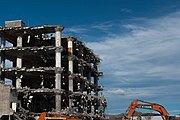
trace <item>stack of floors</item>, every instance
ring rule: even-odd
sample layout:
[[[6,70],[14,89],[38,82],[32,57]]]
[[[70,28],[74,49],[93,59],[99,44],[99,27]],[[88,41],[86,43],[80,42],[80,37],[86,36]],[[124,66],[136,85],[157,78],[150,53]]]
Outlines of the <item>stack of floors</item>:
[[[102,89],[98,84],[99,77],[102,76],[102,72],[99,72],[97,66],[100,62],[100,59],[88,48],[80,41],[76,38],[71,36],[67,37],[62,37],[61,33],[65,27],[59,26],[43,25],[45,26],[31,27],[1,27],[0,30],[1,43],[0,54],[1,58],[0,62],[1,66],[1,81],[8,79],[12,80],[12,85],[17,92],[17,101],[13,102],[17,104],[14,108],[16,112],[24,110],[28,111],[28,115],[35,116],[42,112],[54,112],[68,115],[72,115],[77,116],[83,119],[98,119],[103,118],[102,114],[106,106],[106,101],[104,97],[98,95],[98,92],[102,90]],[[10,67],[5,67],[6,65],[11,63]]]

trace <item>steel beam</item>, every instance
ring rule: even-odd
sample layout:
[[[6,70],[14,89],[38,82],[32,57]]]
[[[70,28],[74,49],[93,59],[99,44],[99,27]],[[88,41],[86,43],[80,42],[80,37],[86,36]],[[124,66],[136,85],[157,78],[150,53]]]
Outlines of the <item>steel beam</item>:
[[[17,68],[22,68],[22,57],[23,56],[19,55],[17,56],[16,65]],[[17,76],[16,77],[16,87],[17,89],[21,88],[21,83],[22,81],[19,75]],[[17,39],[17,47],[22,47],[22,43],[23,45],[22,40],[22,36],[18,36]]]

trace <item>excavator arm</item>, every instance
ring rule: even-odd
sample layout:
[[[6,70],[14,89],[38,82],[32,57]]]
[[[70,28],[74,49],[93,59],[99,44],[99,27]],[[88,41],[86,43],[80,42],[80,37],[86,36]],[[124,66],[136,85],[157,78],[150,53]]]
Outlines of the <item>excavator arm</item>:
[[[134,99],[128,107],[126,111],[127,115],[128,119],[129,118],[134,115],[136,108],[136,107],[138,104],[138,99],[135,99],[135,101]]]
[[[134,99],[128,107],[126,111],[127,115],[128,118],[132,117],[135,112],[136,108],[146,109],[153,110],[159,112],[163,120],[169,119],[168,118],[169,114],[165,108],[161,105],[154,103],[144,101],[136,99],[135,100]],[[139,104],[140,101],[142,104]]]

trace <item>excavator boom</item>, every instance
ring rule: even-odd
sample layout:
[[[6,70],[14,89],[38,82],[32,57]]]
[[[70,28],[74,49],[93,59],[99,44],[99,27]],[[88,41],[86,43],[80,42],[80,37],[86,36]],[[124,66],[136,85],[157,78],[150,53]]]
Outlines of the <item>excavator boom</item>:
[[[129,106],[126,111],[127,112],[127,116],[128,118],[132,117],[136,109],[137,108],[146,109],[153,110],[159,112],[163,120],[168,119],[169,114],[165,108],[161,105],[154,103],[144,101],[136,99],[134,100],[133,100]],[[140,101],[142,104],[139,104]]]

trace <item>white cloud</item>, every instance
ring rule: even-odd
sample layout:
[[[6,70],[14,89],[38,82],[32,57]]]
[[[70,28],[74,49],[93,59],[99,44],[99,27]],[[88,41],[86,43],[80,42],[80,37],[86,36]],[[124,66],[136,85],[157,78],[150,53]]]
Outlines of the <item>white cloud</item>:
[[[121,89],[112,89],[110,90],[104,91],[110,94],[121,95],[125,95],[126,91]]]
[[[119,30],[119,25],[118,25],[111,21],[106,21],[108,22],[98,23],[100,22],[96,23],[87,25],[81,25],[69,27],[64,30],[64,33],[65,35],[70,33],[77,34],[78,34],[79,37],[79,34],[83,34],[86,35],[86,40],[88,37],[92,37],[92,35],[97,38],[97,33],[104,34],[108,35],[106,34],[112,35],[111,30],[115,28],[118,28]]]
[[[124,28],[132,30],[146,30],[145,27],[140,26],[131,24],[130,24],[123,25]]]
[[[176,113],[174,115],[180,115],[180,110],[171,110],[167,112]],[[178,116],[178,117],[179,117],[180,116]]]
[[[112,22],[105,22],[103,23],[95,24],[91,25],[91,28],[98,29],[104,31],[111,29],[114,25]]]
[[[67,32],[79,33],[83,33],[87,31],[89,29],[87,29],[83,26],[73,26],[75,27],[70,27],[65,30],[65,32],[66,32],[69,33]]]
[[[121,12],[128,13],[132,13],[132,10],[127,8],[123,8],[122,7]]]
[[[180,12],[178,12],[173,14],[155,19],[143,19],[144,21],[140,24],[136,24],[131,22],[123,25],[124,29],[128,30],[128,33],[123,34],[117,33],[110,37],[105,35],[104,41],[94,42],[88,42],[88,46],[98,53],[102,59],[102,64],[101,68],[104,72],[106,79],[104,79],[105,87],[111,89],[107,92],[114,94],[114,96],[112,95],[110,100],[118,94],[125,94],[124,97],[129,100],[130,99],[139,98],[137,97],[144,98],[151,96],[147,99],[158,99],[165,98],[162,100],[167,101],[170,99],[175,102],[175,100],[180,100],[180,93],[176,91],[180,91],[180,53],[179,55],[180,47]],[[145,85],[150,87],[143,87]],[[125,87],[122,90],[121,87]],[[139,86],[142,84],[143,86]],[[107,97],[109,96],[107,93]]]
[[[135,77],[137,73],[142,73],[142,75],[153,75],[151,76],[157,75],[158,77],[162,77],[165,75],[161,73],[163,73],[167,74],[168,73],[174,75],[174,73],[178,73],[177,74],[176,78],[179,79],[180,75],[177,71],[179,70],[180,72],[180,63],[178,66],[178,55],[180,48],[179,49],[180,43],[180,34],[177,33],[177,31],[180,31],[180,24],[175,23],[177,24],[173,24],[175,20],[179,22],[180,18],[175,18],[173,22],[172,20],[167,25],[166,21],[163,25],[163,20],[168,21],[166,16],[166,18],[163,18],[152,21],[153,26],[149,26],[148,28],[140,27],[142,26],[131,27],[131,28],[133,32],[131,32],[125,36],[119,36],[118,34],[114,37],[109,37],[105,38],[105,41],[97,42],[89,42],[88,45],[89,46],[95,50],[102,58],[103,62],[103,67],[106,68],[105,66],[108,65],[107,69],[104,70],[108,72],[109,72],[113,75],[122,75],[124,71],[126,75],[135,73]],[[137,29],[139,28],[144,28],[142,29]],[[158,72],[160,73],[162,74],[158,74]]]

